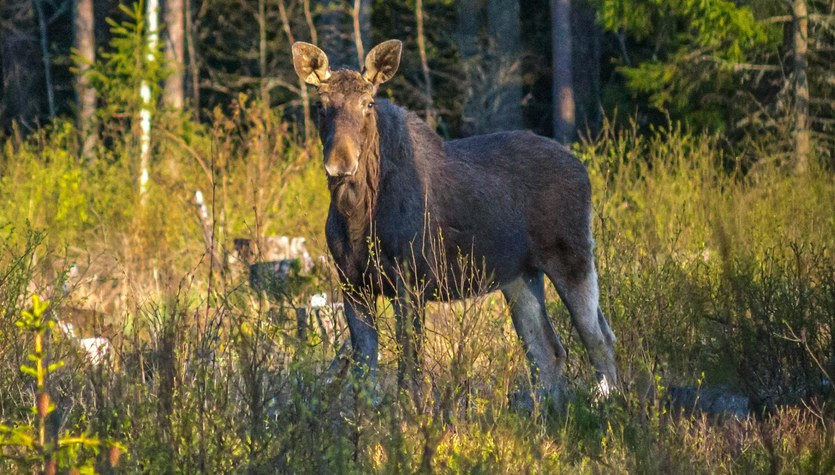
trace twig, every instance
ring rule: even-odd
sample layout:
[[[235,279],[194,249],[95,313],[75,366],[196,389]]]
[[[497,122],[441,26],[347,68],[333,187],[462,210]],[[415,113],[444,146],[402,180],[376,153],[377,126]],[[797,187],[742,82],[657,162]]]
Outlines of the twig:
[[[364,52],[361,35],[361,29],[359,20],[360,12],[361,0],[354,0],[352,14],[354,36],[354,40],[356,47],[359,67],[362,69],[364,60]],[[418,0],[418,5],[420,5],[421,0]],[[419,10],[420,6],[417,7]]]
[[[823,374],[825,378],[831,382],[832,380],[829,373],[821,363],[809,346],[804,335],[802,337],[798,337],[797,335],[788,323],[784,322],[786,327],[792,336],[790,337],[783,335],[775,335],[781,338],[793,342],[801,344],[808,355]]]
[[[312,17],[310,10],[309,0],[303,0],[304,16],[310,32],[311,38],[311,44],[318,45],[317,33]]]

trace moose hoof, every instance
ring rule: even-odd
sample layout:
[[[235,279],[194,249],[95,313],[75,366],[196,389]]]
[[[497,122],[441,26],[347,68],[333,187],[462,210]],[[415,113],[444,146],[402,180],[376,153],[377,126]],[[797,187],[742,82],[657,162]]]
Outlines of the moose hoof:
[[[607,400],[611,396],[617,391],[615,386],[610,380],[607,376],[600,372],[596,372],[597,384],[595,395],[595,400]]]

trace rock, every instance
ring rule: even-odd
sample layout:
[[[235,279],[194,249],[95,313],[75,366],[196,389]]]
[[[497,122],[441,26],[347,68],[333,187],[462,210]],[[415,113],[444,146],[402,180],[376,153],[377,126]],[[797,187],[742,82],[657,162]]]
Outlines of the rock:
[[[670,406],[674,409],[683,410],[686,414],[702,413],[712,417],[734,417],[738,419],[744,419],[751,415],[751,405],[748,397],[733,392],[725,388],[717,387],[670,387],[667,396]]]

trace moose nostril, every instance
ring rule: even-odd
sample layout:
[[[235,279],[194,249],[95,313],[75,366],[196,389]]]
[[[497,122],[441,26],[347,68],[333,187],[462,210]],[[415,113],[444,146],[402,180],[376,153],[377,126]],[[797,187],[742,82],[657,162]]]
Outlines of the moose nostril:
[[[331,163],[326,163],[325,168],[328,176],[336,178],[341,177],[351,176],[355,173],[355,168],[351,168],[343,167],[339,165],[335,165]]]
[[[338,167],[331,166],[333,165],[329,163],[326,163],[325,166],[326,172],[328,176],[335,177],[340,176],[339,173]]]

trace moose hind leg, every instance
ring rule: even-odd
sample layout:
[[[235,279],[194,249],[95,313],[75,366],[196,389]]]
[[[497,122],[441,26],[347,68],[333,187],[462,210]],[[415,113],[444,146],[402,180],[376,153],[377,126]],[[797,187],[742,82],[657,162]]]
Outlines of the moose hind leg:
[[[607,396],[617,384],[617,377],[614,346],[615,338],[599,306],[599,294],[597,277],[590,251],[587,261],[574,266],[555,265],[553,270],[547,273],[554,284],[561,298],[568,309],[573,323],[588,353],[590,361],[597,371],[598,388],[602,396]]]
[[[557,406],[562,403],[563,376],[565,368],[566,352],[545,310],[544,287],[543,274],[537,273],[524,275],[504,286],[502,291],[509,306],[514,327],[524,346],[531,367],[534,383],[547,392]]]

